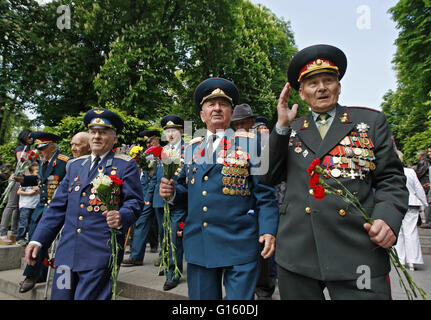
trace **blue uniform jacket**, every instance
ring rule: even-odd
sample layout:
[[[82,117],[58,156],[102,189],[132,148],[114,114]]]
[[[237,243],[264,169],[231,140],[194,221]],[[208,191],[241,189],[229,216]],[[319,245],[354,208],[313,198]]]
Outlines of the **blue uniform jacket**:
[[[163,208],[164,206],[164,201],[161,197],[159,193],[160,183],[164,173],[163,169],[163,165],[162,161],[158,160],[157,160],[154,166],[154,172],[150,182],[150,184],[147,190],[147,193],[144,198],[145,200],[152,203],[153,208]],[[184,147],[184,142],[182,139],[181,144],[181,148],[183,151]]]
[[[66,166],[67,162],[70,158],[70,156],[61,153],[57,150],[51,159],[49,163],[45,172],[43,172],[42,165],[39,166],[39,172],[40,180],[39,184],[40,190],[40,200],[35,209],[31,217],[32,221],[35,223],[39,221],[44,211],[51,200],[53,196],[55,191],[64,177],[66,173]],[[22,184],[23,186],[26,184]]]
[[[97,171],[93,176],[88,177],[91,156],[84,156],[74,160],[70,164],[66,175],[40,221],[32,239],[39,242],[44,246],[49,246],[64,224],[62,235],[55,258],[55,265],[66,265],[73,271],[82,271],[107,267],[110,259],[111,249],[108,245],[110,239],[111,229],[107,226],[106,218],[102,215],[103,207],[96,205],[92,205],[94,198],[91,181],[97,176]],[[119,238],[120,244],[124,245],[125,234],[130,226],[134,223],[141,212],[143,207],[143,197],[138,168],[134,159],[124,155],[116,155],[112,151],[100,162],[99,167],[105,175],[115,174],[125,182],[122,186],[120,197],[121,201],[119,211],[121,216],[122,232]]]
[[[234,134],[233,130],[227,130],[225,139],[214,151],[216,162],[212,164],[204,163],[206,144],[205,140],[191,141],[185,156],[185,164],[178,178],[176,189],[175,203],[188,202],[188,214],[185,221],[183,243],[186,262],[209,268],[230,266],[248,263],[257,260],[260,253],[258,239],[260,235],[268,233],[275,236],[277,231],[279,216],[279,211],[274,188],[261,184],[257,175],[249,175],[251,168],[257,166],[249,160],[238,162],[228,163],[236,151],[240,151],[242,157],[252,154],[251,149],[254,144],[256,150],[260,149],[260,144],[252,134],[244,133],[244,135]],[[222,162],[223,155],[227,158]]]
[[[150,184],[151,178],[151,177],[147,171],[143,171],[141,178],[142,191],[143,193],[144,199],[147,192]]]

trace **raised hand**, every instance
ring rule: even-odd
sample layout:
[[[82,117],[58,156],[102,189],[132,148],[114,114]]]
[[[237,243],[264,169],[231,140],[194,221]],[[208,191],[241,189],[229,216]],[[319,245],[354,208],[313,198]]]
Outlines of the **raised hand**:
[[[289,108],[288,104],[291,88],[290,84],[286,83],[279,97],[278,103],[277,107],[278,119],[277,123],[279,127],[288,127],[295,118],[297,113],[298,105],[294,104],[291,109]]]

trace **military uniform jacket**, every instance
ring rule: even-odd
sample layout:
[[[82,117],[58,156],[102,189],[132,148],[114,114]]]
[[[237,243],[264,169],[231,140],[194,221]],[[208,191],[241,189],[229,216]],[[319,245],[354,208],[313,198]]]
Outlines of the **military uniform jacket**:
[[[141,178],[142,192],[143,192],[144,199],[145,197],[146,196],[149,185],[150,185],[151,177],[148,171],[143,171]]]
[[[40,178],[39,182],[40,192],[40,200],[35,209],[32,215],[31,219],[36,222],[39,221],[44,211],[52,199],[54,194],[60,183],[63,179],[66,173],[66,166],[67,162],[70,158],[69,156],[61,153],[57,150],[51,158],[45,171],[42,169],[42,163],[39,167],[39,174]],[[31,180],[31,178],[37,176],[27,176],[28,180],[24,180],[23,186],[28,185],[35,185],[38,179]]]
[[[95,200],[95,196],[92,191],[92,180],[98,175],[97,171],[92,176],[88,176],[91,160],[91,156],[84,156],[73,160],[69,166],[67,173],[39,224],[32,239],[39,242],[44,246],[49,246],[64,224],[62,235],[55,258],[55,265],[66,265],[74,271],[83,271],[98,268],[108,267],[111,249],[108,245],[111,231],[102,212],[107,209]],[[143,197],[138,168],[134,159],[124,155],[117,155],[111,151],[103,159],[98,166],[103,174],[107,175],[116,174],[125,183],[121,187],[120,201],[121,229],[122,233],[119,238],[120,244],[124,243],[125,234],[130,226],[135,222],[142,210],[143,204]]]
[[[175,204],[182,201],[188,203],[188,214],[186,218],[183,234],[183,243],[186,262],[209,268],[223,267],[248,263],[257,260],[259,255],[258,242],[258,236],[267,233],[275,235],[279,218],[278,207],[274,189],[262,184],[255,175],[250,175],[251,167],[257,166],[247,159],[247,154],[253,154],[249,150],[249,146],[254,145],[259,151],[261,146],[256,144],[256,138],[247,135],[235,136],[233,130],[227,130],[232,134],[224,138],[214,151],[213,163],[204,163],[207,140],[202,139],[192,140],[185,153],[185,164],[178,178],[176,189]]]
[[[154,166],[154,170],[153,175],[150,179],[150,183],[147,189],[147,193],[144,196],[144,200],[152,203],[153,208],[164,208],[164,199],[160,196],[159,191],[161,179],[164,175],[163,162],[157,159]],[[184,158],[184,142],[185,141],[181,140],[181,158]]]
[[[390,130],[383,113],[370,109],[355,107],[348,108],[337,105],[336,114],[323,142],[311,114],[292,123],[290,134],[281,136],[274,130],[270,137],[269,173],[262,180],[272,186],[283,180],[287,180],[286,194],[280,211],[281,215],[277,237],[276,262],[285,269],[316,279],[325,280],[351,280],[359,278],[358,267],[364,265],[370,267],[372,277],[384,275],[390,272],[389,258],[385,250],[370,240],[367,231],[363,228],[364,220],[353,208],[349,206],[338,196],[331,194],[320,200],[315,199],[310,193],[308,168],[315,157],[321,159],[321,166],[329,169],[332,175],[338,179],[355,195],[372,218],[385,220],[397,236],[408,205],[408,192],[405,186],[405,178],[402,165],[395,152]],[[326,182],[336,186],[335,182],[323,177]]]

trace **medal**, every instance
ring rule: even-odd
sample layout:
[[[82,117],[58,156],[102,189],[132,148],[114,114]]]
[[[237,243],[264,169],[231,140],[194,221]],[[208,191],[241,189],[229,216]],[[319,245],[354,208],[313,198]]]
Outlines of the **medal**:
[[[341,171],[337,168],[335,168],[331,170],[331,175],[336,178],[340,177],[341,173]]]
[[[111,173],[111,175],[116,175],[117,171],[116,173],[116,170],[112,170]]]
[[[300,153],[302,152],[302,148],[298,146],[296,147],[295,147],[294,151],[299,154]]]
[[[87,210],[88,212],[92,212],[93,211],[93,207],[91,206],[87,206]]]
[[[225,187],[222,189],[223,193],[223,194],[228,195],[229,193],[229,188]]]
[[[80,190],[80,186],[78,186],[80,185],[76,186],[74,190],[76,191],[76,192]]]

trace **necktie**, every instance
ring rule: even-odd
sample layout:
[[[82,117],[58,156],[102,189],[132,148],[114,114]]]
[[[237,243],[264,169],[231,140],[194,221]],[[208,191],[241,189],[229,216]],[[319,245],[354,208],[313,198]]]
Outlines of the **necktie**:
[[[213,134],[208,137],[207,146],[208,159],[212,159],[213,158],[214,146],[214,142],[217,138],[217,135],[215,134]]]
[[[327,120],[329,116],[327,113],[323,113],[319,115],[318,120],[319,121],[320,121],[319,131],[322,139],[324,139],[325,136],[329,128],[329,125]]]
[[[100,157],[99,156],[95,156],[97,157],[93,160],[93,164],[89,172],[89,177],[93,175],[97,169],[98,167],[98,165],[100,161]]]
[[[49,162],[50,161],[44,161],[42,165],[42,175],[45,175],[46,173]]]

